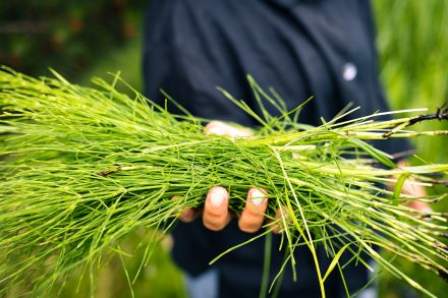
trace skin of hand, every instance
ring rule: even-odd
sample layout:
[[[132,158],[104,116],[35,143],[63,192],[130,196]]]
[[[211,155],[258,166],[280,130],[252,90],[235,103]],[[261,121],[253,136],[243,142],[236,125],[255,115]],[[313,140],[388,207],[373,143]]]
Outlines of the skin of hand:
[[[404,194],[410,195],[416,197],[422,197],[426,196],[426,191],[424,187],[420,184],[419,185],[416,181],[410,180],[406,180],[402,187],[401,192]],[[416,199],[409,203],[408,206],[414,209],[423,213],[430,213],[432,210],[430,206],[426,203]],[[398,163],[398,167],[405,167],[409,165],[406,161],[401,161]]]
[[[221,186],[214,186],[208,191],[202,212],[193,208],[189,208],[182,211],[178,218],[183,222],[191,222],[202,214],[202,220],[205,227],[213,231],[219,231],[225,228],[232,218],[228,208],[229,204],[229,194],[225,188]],[[238,224],[241,231],[248,233],[255,233],[261,228],[263,224],[268,203],[268,194],[262,189],[256,188],[252,188],[248,190],[245,206],[238,220]],[[204,127],[205,135],[218,135],[233,138],[242,138],[251,136],[253,132],[247,128],[236,127],[219,121],[213,121]],[[407,179],[402,188],[402,193],[418,197],[422,197],[426,195],[425,187],[413,181]],[[428,204],[416,199],[407,205],[423,213],[428,213],[432,211]],[[273,226],[273,231],[277,233],[282,232],[279,224]],[[286,215],[279,209],[276,213],[276,219]],[[408,164],[404,161],[397,164],[400,167],[404,167]]]
[[[221,186],[214,186],[208,191],[202,213],[202,220],[205,227],[213,231],[218,231],[224,229],[232,218],[228,208],[229,204],[229,194],[225,188]],[[238,219],[238,224],[241,231],[249,233],[257,232],[263,224],[268,203],[267,193],[262,189],[256,188],[252,188],[248,190],[245,206]],[[247,137],[252,135],[252,131],[247,128],[238,128],[219,121],[213,121],[204,127],[205,135],[219,135],[234,138],[238,138]],[[181,211],[179,219],[184,222],[191,222],[200,215],[200,211],[191,208]]]

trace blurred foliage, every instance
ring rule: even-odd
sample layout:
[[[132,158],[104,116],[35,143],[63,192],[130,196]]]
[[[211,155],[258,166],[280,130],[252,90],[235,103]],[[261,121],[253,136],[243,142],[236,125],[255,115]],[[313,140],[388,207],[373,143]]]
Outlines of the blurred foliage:
[[[381,73],[391,100],[392,107],[396,109],[419,107],[426,107],[434,111],[448,100],[448,0],[413,0],[403,1],[373,0],[375,5],[378,31],[378,45],[381,61]],[[446,138],[432,138],[430,142],[425,142],[425,138],[420,138],[416,144],[421,157],[431,162],[439,162],[448,161],[448,155],[446,150],[448,143]],[[448,126],[433,122],[424,124],[433,128],[448,128]]]
[[[103,59],[99,60],[88,69],[78,78],[77,83],[84,85],[90,85],[92,77],[98,76],[107,79],[107,75],[113,75],[118,72],[120,72],[120,76],[136,90],[142,90],[142,75],[140,54],[142,45],[142,41],[139,37],[127,42],[126,46],[116,49],[111,50]],[[121,88],[117,86],[118,89],[123,92],[130,92],[129,88]]]
[[[432,111],[443,105],[448,99],[448,0],[412,0],[404,1],[374,0],[378,31],[377,39],[381,63],[381,75],[394,109],[405,109],[417,107],[426,107]],[[428,137],[420,137],[414,141],[419,157],[429,162],[448,162],[448,137],[433,138],[429,141]],[[434,274],[421,269],[418,265],[400,261],[400,267],[428,289],[439,297],[446,297],[448,290],[448,283]],[[408,297],[419,297],[419,294],[410,289],[405,283],[401,282],[387,274],[383,274],[380,280],[381,297],[389,298]],[[429,122],[421,124],[415,128],[448,129],[447,123]],[[433,208],[443,211],[448,211],[448,203],[446,200]],[[413,161],[418,163],[418,158]]]
[[[146,0],[97,0],[93,1],[85,0],[78,1],[72,0],[65,1],[51,0],[20,0],[18,1],[0,1],[0,64],[5,64],[24,72],[32,74],[41,74],[46,72],[49,67],[56,68],[65,75],[72,78],[102,58],[102,53],[110,48],[122,45],[128,40],[135,37],[139,26],[140,12],[147,2]]]
[[[42,74],[49,65],[82,84],[87,84],[90,78],[96,75],[104,77],[105,73],[121,71],[123,78],[137,89],[141,88],[140,53],[141,42],[138,37],[141,15],[141,9],[147,1],[116,0],[78,1],[63,1],[52,0],[42,1],[22,0],[20,6],[13,1],[0,1],[0,64],[6,64],[32,74]],[[394,109],[405,109],[415,107],[425,107],[434,110],[448,100],[448,1],[444,0],[373,0],[378,30],[378,42],[382,78]],[[179,272],[172,263],[168,255],[169,241],[164,241],[156,247],[150,262],[134,285],[136,297],[185,297],[184,283]],[[94,291],[96,297],[131,297],[120,258],[114,256],[101,268],[93,270],[97,281]],[[420,157],[430,162],[448,162],[448,138],[432,138],[430,143],[424,136],[415,141]],[[448,283],[423,270],[415,264],[400,261],[400,267],[439,297],[445,297],[448,292]],[[380,298],[420,297],[410,287],[387,274],[380,274]],[[133,254],[122,258],[131,277],[136,272],[142,253],[140,244],[148,234],[141,236],[142,230],[123,241],[124,250]],[[74,272],[73,279],[62,290],[62,297],[86,297],[90,290],[89,277],[81,275],[81,283],[76,276],[80,273]],[[434,128],[448,128],[446,124],[432,122],[419,125]],[[447,202],[434,207],[441,210],[448,210]]]
[[[60,297],[68,298],[89,297],[92,293],[95,298],[122,298],[131,297],[133,291],[134,297],[157,298],[179,298],[186,297],[184,291],[184,282],[182,277],[172,263],[170,256],[166,252],[172,245],[172,239],[168,236],[164,236],[157,232],[141,229],[122,240],[120,245],[121,257],[116,254],[105,254],[102,265],[93,269],[94,282],[92,287],[89,275],[89,268],[85,268],[83,272],[75,272],[70,280],[77,282],[69,282],[60,292]],[[153,237],[157,237],[161,239],[156,245],[151,246],[151,255],[148,263],[142,267],[140,273],[136,275],[139,269],[149,242]],[[55,287],[55,294],[60,288],[62,287]],[[130,283],[132,283],[132,292],[131,287]]]
[[[141,228],[121,239],[116,248],[103,252],[101,261],[91,266],[85,266],[70,272],[64,284],[58,283],[54,284],[49,297],[78,298],[78,297],[117,298],[137,297],[154,298],[186,298],[183,278],[173,264],[170,257],[166,252],[172,245],[171,237],[163,235],[160,232]],[[13,286],[5,298],[27,297],[33,286],[31,280],[27,280]],[[148,262],[141,267],[142,260],[147,252],[151,252]],[[39,273],[39,268],[32,268],[34,272]],[[154,244],[154,238],[161,240]]]

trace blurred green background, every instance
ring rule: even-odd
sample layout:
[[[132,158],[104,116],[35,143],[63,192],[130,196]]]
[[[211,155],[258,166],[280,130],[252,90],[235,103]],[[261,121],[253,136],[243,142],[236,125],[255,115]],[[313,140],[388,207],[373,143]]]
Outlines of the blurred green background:
[[[0,1],[0,64],[4,64],[33,75],[48,75],[48,67],[52,67],[74,82],[86,85],[92,76],[107,76],[108,72],[121,71],[123,77],[134,87],[141,90],[141,72],[140,68],[142,12],[147,4],[147,0],[100,0],[92,1],[22,0],[22,1]],[[394,109],[426,107],[433,111],[448,99],[448,0],[372,0],[375,8],[378,32],[377,40],[380,57],[381,75],[392,105]],[[82,271],[73,273],[73,280],[57,289],[61,291],[61,297],[84,297],[92,293],[97,297],[131,297],[126,277],[126,269],[131,275],[137,271],[145,243],[154,235],[152,231],[138,231],[122,241],[122,249],[130,255],[122,259],[112,256],[104,267],[95,269],[96,283],[92,286]],[[135,297],[185,297],[184,283],[180,274],[169,258],[168,251],[171,244],[169,238],[165,238],[155,249],[150,261],[134,284]],[[422,136],[415,141],[419,157],[429,162],[448,162],[448,141],[446,137],[428,139]],[[399,266],[439,297],[447,297],[448,284],[432,274],[425,272],[415,265],[399,260]],[[404,283],[384,274],[380,274],[380,297],[421,297]],[[417,129],[430,128],[435,129],[448,128],[446,124],[434,122],[420,125]],[[448,211],[447,201],[433,208]]]

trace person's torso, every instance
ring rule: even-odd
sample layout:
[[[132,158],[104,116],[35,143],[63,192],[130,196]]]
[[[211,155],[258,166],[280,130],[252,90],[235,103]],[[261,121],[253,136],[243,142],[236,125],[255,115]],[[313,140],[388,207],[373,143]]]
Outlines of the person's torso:
[[[157,98],[158,88],[162,87],[194,115],[207,118],[228,120],[247,125],[256,125],[255,121],[240,111],[229,101],[228,105],[218,102],[219,93],[214,87],[221,86],[234,96],[246,100],[254,109],[258,109],[245,76],[250,73],[263,88],[272,87],[284,100],[288,108],[293,108],[309,97],[314,97],[301,114],[299,121],[311,124],[319,124],[321,116],[328,120],[351,102],[362,107],[359,113],[366,114],[388,109],[378,79],[369,1],[365,0],[170,0],[154,2],[148,15],[145,39],[145,52],[149,55],[155,47],[166,47],[176,62],[172,72],[181,72],[185,82],[154,86],[147,82],[146,93],[151,98]],[[199,220],[191,224],[179,224],[174,231],[175,244],[173,254],[177,263],[191,274],[197,274],[206,269],[208,261],[226,249],[249,239],[255,235],[241,233],[234,222],[221,232],[206,231]],[[263,240],[259,239],[225,256],[216,266],[220,269],[222,282],[230,286],[230,296],[241,297],[258,293],[263,262]],[[284,295],[318,296],[318,287],[311,259],[305,248],[296,251],[298,282],[292,282],[290,266],[287,266],[282,288]],[[350,289],[354,291],[366,282],[366,271],[360,267],[347,269]],[[280,267],[283,255],[276,251],[281,236],[275,236],[272,272],[274,276]],[[331,297],[338,297],[343,291],[341,281],[337,278],[328,282]],[[275,114],[276,110],[271,107],[271,112]]]

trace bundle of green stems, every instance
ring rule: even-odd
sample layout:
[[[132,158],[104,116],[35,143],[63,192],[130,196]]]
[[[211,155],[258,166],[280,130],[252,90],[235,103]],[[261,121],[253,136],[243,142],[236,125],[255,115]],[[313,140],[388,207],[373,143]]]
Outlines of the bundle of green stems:
[[[269,198],[266,224],[260,237],[269,233],[276,226],[281,226],[282,248],[288,252],[282,270],[289,264],[295,268],[294,250],[305,245],[313,257],[323,298],[325,280],[333,270],[343,274],[343,269],[351,262],[371,269],[365,257],[370,257],[384,268],[426,294],[432,296],[426,289],[396,267],[392,260],[377,252],[379,248],[416,263],[443,276],[447,272],[446,215],[440,212],[422,213],[407,206],[415,197],[401,193],[401,188],[407,180],[428,187],[443,184],[448,171],[448,164],[428,164],[422,161],[420,165],[397,167],[392,156],[373,147],[369,141],[387,141],[392,138],[410,138],[419,136],[446,137],[448,131],[414,131],[409,126],[423,120],[447,117],[441,109],[436,114],[418,115],[422,110],[379,113],[355,119],[350,118],[355,109],[346,109],[332,119],[317,126],[299,124],[302,105],[289,111],[275,92],[262,90],[253,80],[249,80],[262,113],[257,113],[242,101],[221,92],[259,122],[259,126],[251,137],[237,138],[205,135],[202,128],[207,121],[188,114],[174,115],[134,91],[132,97],[116,90],[117,84],[124,85],[117,74],[110,83],[94,78],[95,88],[81,87],[70,83],[55,72],[55,78],[33,78],[5,68],[0,72],[0,290],[6,292],[14,282],[29,281],[31,292],[41,294],[63,281],[71,271],[81,266],[96,266],[102,262],[102,253],[109,248],[120,255],[119,240],[138,228],[157,229],[166,232],[175,224],[176,216],[185,208],[201,206],[208,190],[217,184],[227,188],[230,194],[230,206],[237,213],[243,209],[247,189],[254,186],[265,189]],[[316,249],[324,249],[331,261],[327,268],[320,268]],[[419,199],[428,203],[440,201],[445,195],[428,195]],[[266,104],[277,108],[279,116],[272,116],[267,111]],[[386,113],[403,117],[393,120],[380,120]],[[348,262],[341,259],[342,254],[351,256]],[[146,256],[142,262],[142,269],[148,261]],[[277,210],[281,210],[281,217],[275,216]],[[135,277],[129,276],[130,284]]]

